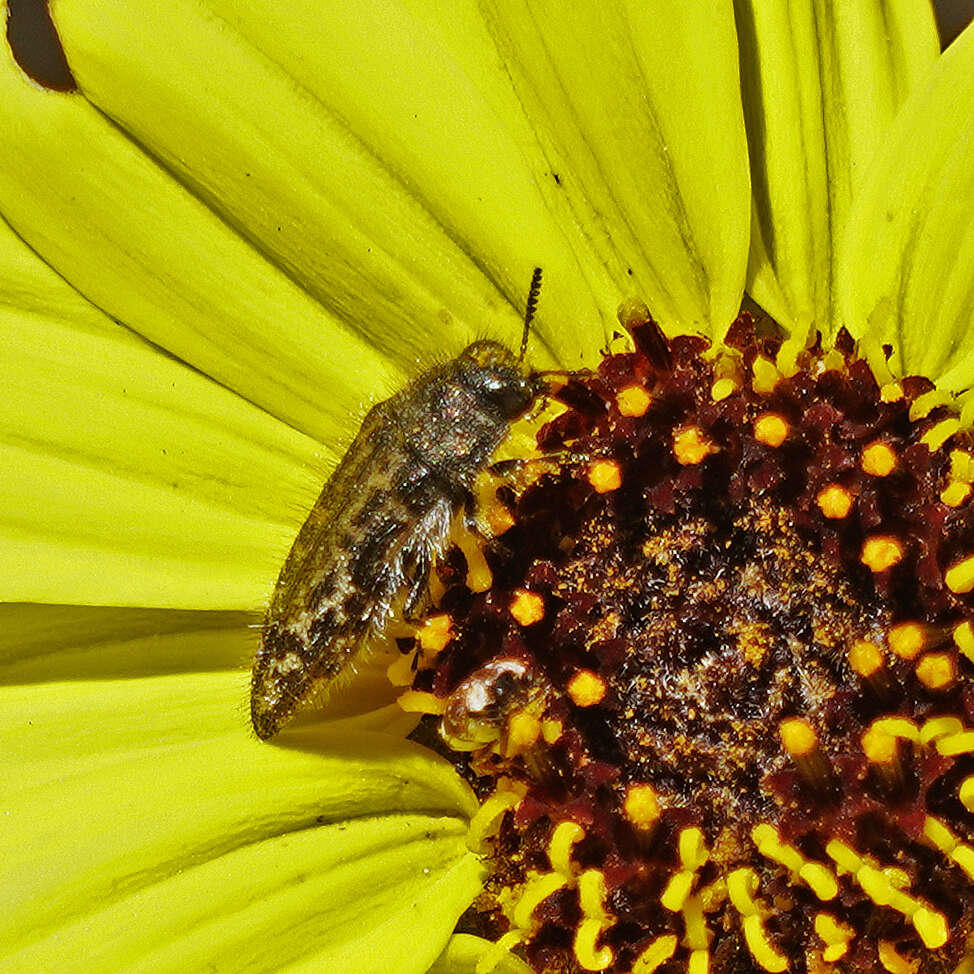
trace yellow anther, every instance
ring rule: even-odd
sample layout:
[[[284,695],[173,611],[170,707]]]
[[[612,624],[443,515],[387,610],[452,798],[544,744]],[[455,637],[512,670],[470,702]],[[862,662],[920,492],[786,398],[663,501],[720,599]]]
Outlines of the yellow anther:
[[[838,884],[831,870],[823,864],[805,859],[798,850],[782,841],[778,832],[770,824],[762,823],[753,828],[751,834],[759,853],[767,858],[784,866],[794,873],[808,885],[819,899],[827,901],[838,894]]]
[[[700,898],[692,895],[686,902],[682,911],[685,929],[685,943],[692,951],[706,951],[709,946],[710,936],[708,932]]]
[[[715,402],[720,402],[732,395],[740,387],[734,379],[727,377],[716,379],[711,388],[711,399]]]
[[[864,541],[861,552],[860,561],[876,574],[887,570],[900,562],[904,553],[901,543],[894,537],[883,535],[874,535]]]
[[[921,731],[914,722],[907,718],[899,717],[878,718],[870,726],[880,732],[895,737],[916,742],[921,742]]]
[[[440,715],[444,713],[446,703],[445,699],[434,696],[431,692],[411,690],[404,691],[396,700],[401,710],[408,713],[414,713]]]
[[[709,859],[709,853],[706,848],[704,835],[698,827],[689,827],[681,830],[678,841],[679,855],[684,869],[694,871],[700,868]]]
[[[613,951],[608,946],[598,947],[598,941],[602,933],[612,925],[614,919],[605,911],[606,888],[604,874],[597,869],[588,869],[580,875],[578,881],[579,903],[582,914],[582,919],[578,926],[573,946],[576,959],[581,967],[590,971],[602,971],[611,965],[614,959]]]
[[[597,674],[589,670],[580,670],[575,673],[566,686],[567,694],[577,706],[584,707],[595,706],[603,700],[607,689],[604,679]]]
[[[777,366],[764,356],[758,355],[752,365],[752,387],[757,394],[766,395],[771,393],[783,376]]]
[[[956,677],[956,668],[954,659],[949,653],[929,653],[921,658],[916,665],[916,676],[930,690],[942,690],[952,685]]]
[[[838,883],[836,877],[828,867],[821,863],[815,862],[806,862],[798,872],[799,877],[806,883],[820,901],[829,901],[838,895]]]
[[[563,724],[561,720],[547,718],[542,720],[541,727],[542,737],[547,744],[553,744],[559,740],[563,732]]]
[[[733,870],[727,877],[727,892],[732,904],[742,916],[747,916],[760,913],[760,908],[753,898],[759,886],[757,874],[749,867],[743,867]]]
[[[660,898],[660,902],[664,908],[672,912],[677,912],[683,909],[690,895],[695,877],[695,872],[684,870],[673,875],[669,881]]]
[[[955,594],[969,594],[974,588],[974,556],[969,556],[964,559],[953,564],[945,574],[945,582],[948,588]]]
[[[778,728],[780,737],[785,750],[793,757],[800,757],[808,755],[815,751],[818,746],[818,736],[813,726],[807,721],[801,718],[786,718],[779,723]]]
[[[949,930],[946,919],[942,914],[927,907],[919,907],[911,917],[911,922],[928,950],[934,950],[943,946],[949,938]]]
[[[949,475],[951,479],[969,483],[974,482],[974,455],[966,451],[958,449],[953,449],[950,454],[950,466]]]
[[[677,937],[672,934],[666,934],[657,937],[637,956],[632,968],[632,974],[652,974],[663,964],[672,957],[676,950],[678,943]]]
[[[510,605],[509,610],[514,619],[522,626],[532,625],[540,621],[544,616],[545,610],[544,599],[540,594],[523,589],[517,589]]]
[[[974,731],[966,731],[939,738],[936,742],[937,751],[944,756],[955,756],[959,754],[974,752]]]
[[[790,870],[797,873],[801,868],[804,862],[803,857],[792,847],[781,841],[780,836],[776,829],[769,824],[763,823],[754,827],[751,832],[751,836],[760,854],[784,866]]]
[[[788,970],[788,961],[786,957],[776,950],[767,935],[763,919],[760,915],[745,916],[742,922],[745,941],[756,963],[766,970],[775,974]]]
[[[485,507],[483,515],[491,536],[495,538],[500,536],[516,524],[513,514],[503,503],[496,499]]]
[[[502,756],[506,758],[511,758],[524,753],[532,747],[537,742],[541,735],[541,721],[534,715],[525,711],[516,713],[508,720],[506,737],[501,750]]]
[[[971,495],[972,489],[970,484],[958,481],[952,481],[940,492],[940,500],[947,506],[953,508],[959,507],[965,503]]]
[[[897,455],[887,443],[881,441],[877,441],[863,448],[861,459],[861,466],[864,472],[872,476],[883,477],[888,476],[895,469],[897,462]]]
[[[849,514],[853,503],[853,497],[849,490],[838,484],[830,484],[817,494],[816,501],[824,516],[831,519],[843,519]]]
[[[850,666],[856,674],[864,678],[871,677],[884,667],[884,658],[881,650],[873,643],[863,640],[858,640],[850,648],[848,654]]]
[[[548,855],[552,868],[559,873],[570,878],[573,874],[571,855],[573,846],[583,839],[585,834],[581,826],[572,821],[566,820],[559,823],[554,830],[548,846]]]
[[[686,427],[675,432],[673,440],[673,450],[676,460],[682,465],[697,465],[717,449],[710,439],[697,427]]]
[[[928,815],[924,821],[924,836],[937,848],[948,856],[958,844],[958,839],[950,829],[942,822]]]
[[[826,846],[826,853],[843,871],[855,874],[866,864],[853,849],[839,840],[833,839]]]
[[[596,492],[602,494],[617,490],[622,485],[622,471],[620,465],[615,460],[595,460],[588,468],[587,478],[590,484]]]
[[[974,662],[974,629],[970,622],[963,622],[956,627],[953,631],[954,642],[967,658]]]
[[[469,532],[457,532],[456,543],[463,554],[467,564],[466,586],[473,592],[478,593],[487,591],[493,583],[493,575],[486,560],[483,549],[475,536]]]
[[[816,915],[814,921],[814,928],[817,935],[824,941],[826,946],[823,950],[823,960],[829,963],[834,963],[847,953],[850,942],[855,934],[853,929],[830,914],[822,912]]]
[[[890,764],[895,761],[898,755],[897,738],[874,726],[870,726],[861,736],[861,746],[868,760],[877,764]]]
[[[416,637],[425,656],[434,656],[446,648],[452,638],[452,620],[449,614],[439,613],[425,619]]]
[[[757,441],[773,448],[781,446],[787,438],[789,433],[789,424],[781,415],[774,413],[764,413],[754,421],[754,436]]]
[[[877,953],[884,968],[891,974],[916,974],[920,963],[919,958],[906,958],[898,952],[892,941],[880,940],[877,945]]]
[[[532,930],[535,923],[533,916],[535,909],[545,900],[559,890],[565,888],[568,884],[568,880],[558,872],[551,872],[542,874],[535,872],[529,872],[527,881],[513,911],[513,923],[522,930]]]
[[[923,627],[916,623],[900,623],[890,628],[887,637],[887,641],[891,652],[904,659],[912,660],[922,651],[926,644],[926,637]]]
[[[614,962],[614,954],[611,948],[607,946],[598,947],[598,941],[603,931],[599,920],[592,918],[585,918],[578,924],[573,944],[573,951],[577,962],[582,969],[595,972],[606,970]]]
[[[523,796],[514,791],[504,790],[496,790],[481,805],[471,819],[466,840],[468,848],[477,853],[482,852],[488,839],[495,833],[507,811],[516,807]]]
[[[951,417],[936,424],[921,436],[920,441],[926,445],[931,452],[935,452],[943,446],[946,441],[961,429],[961,423],[957,418]]]
[[[648,829],[655,825],[661,815],[661,810],[656,792],[650,784],[638,783],[628,786],[623,804],[623,812],[626,818],[639,829]]]
[[[940,738],[961,733],[964,729],[964,725],[958,718],[951,716],[947,716],[928,719],[920,730],[919,740],[922,745],[927,746]]]
[[[704,948],[692,950],[687,966],[687,974],[709,974],[710,968],[710,960],[709,949]]]
[[[959,796],[962,803],[968,812],[974,812],[974,776],[969,776],[962,781],[959,791]]]
[[[635,417],[644,416],[652,402],[652,395],[641,385],[629,385],[620,390],[616,395],[617,408],[622,415],[629,417]]]

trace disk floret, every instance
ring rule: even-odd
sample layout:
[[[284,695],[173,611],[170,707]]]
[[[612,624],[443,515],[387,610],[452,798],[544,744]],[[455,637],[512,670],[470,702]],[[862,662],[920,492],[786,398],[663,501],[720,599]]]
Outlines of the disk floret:
[[[418,639],[412,700],[425,699],[441,747],[469,779],[484,802],[471,836],[485,851],[493,873],[472,914],[478,929],[521,951],[537,972],[754,972],[854,970],[912,974],[954,971],[965,955],[974,922],[974,721],[972,694],[974,554],[974,439],[930,382],[912,377],[895,383],[842,332],[828,350],[820,342],[788,361],[773,330],[742,314],[719,348],[696,336],[667,339],[649,318],[629,315],[635,351],[607,355],[596,372],[571,374],[555,396],[565,409],[536,432],[540,458],[479,497],[497,537],[455,545],[435,571],[436,605]]]

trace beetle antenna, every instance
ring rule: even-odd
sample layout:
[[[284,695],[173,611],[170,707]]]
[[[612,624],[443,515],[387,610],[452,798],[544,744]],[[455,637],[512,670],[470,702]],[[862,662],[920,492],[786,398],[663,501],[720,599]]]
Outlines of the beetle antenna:
[[[542,271],[541,267],[534,267],[526,304],[522,336],[518,361],[523,361],[526,353],[530,327],[536,311],[542,282]]]

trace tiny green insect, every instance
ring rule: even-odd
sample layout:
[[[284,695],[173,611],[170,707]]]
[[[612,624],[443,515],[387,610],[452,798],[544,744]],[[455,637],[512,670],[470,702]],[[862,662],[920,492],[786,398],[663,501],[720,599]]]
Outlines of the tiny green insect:
[[[541,284],[541,269],[536,268],[532,277],[519,356],[495,340],[474,341],[454,359],[425,371],[397,394],[373,407],[306,519],[283,565],[262,627],[251,682],[251,718],[256,735],[265,740],[278,732],[297,711],[311,702],[323,702],[335,684],[352,667],[397,610],[410,615],[426,591],[431,563],[444,547],[454,518],[469,498],[472,485],[516,419],[525,414],[546,387],[541,376],[525,368],[524,354]]]

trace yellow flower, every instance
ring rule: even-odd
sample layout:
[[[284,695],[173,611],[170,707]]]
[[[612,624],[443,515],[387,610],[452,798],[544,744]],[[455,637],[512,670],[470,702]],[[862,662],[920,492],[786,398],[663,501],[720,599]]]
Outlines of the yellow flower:
[[[1,56],[0,279],[4,325],[1,414],[3,631],[0,967],[6,970],[472,972],[485,945],[450,933],[479,890],[486,869],[466,840],[477,802],[447,763],[404,739],[392,707],[292,731],[278,747],[253,740],[245,713],[253,627],[290,543],[369,400],[385,398],[435,352],[453,353],[479,334],[514,341],[531,267],[543,265],[546,283],[531,360],[540,366],[594,364],[622,300],[639,295],[669,330],[723,336],[746,291],[803,344],[811,331],[846,325],[867,349],[893,343],[893,366],[960,393],[974,385],[972,182],[974,35],[969,29],[938,63],[933,19],[924,3],[854,3],[828,14],[811,5],[636,3],[572,13],[567,5],[344,4],[181,0],[171,4],[55,0],[52,11],[78,90],[52,92],[27,79],[5,44]]]

